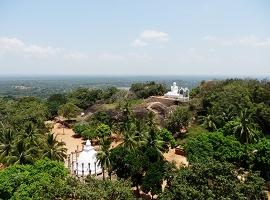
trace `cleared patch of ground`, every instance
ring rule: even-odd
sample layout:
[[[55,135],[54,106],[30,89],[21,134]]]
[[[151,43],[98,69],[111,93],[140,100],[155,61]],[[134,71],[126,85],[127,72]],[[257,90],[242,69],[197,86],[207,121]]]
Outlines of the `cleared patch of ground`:
[[[82,138],[76,138],[74,137],[75,135],[74,131],[72,129],[64,127],[59,123],[55,123],[53,127],[52,132],[56,134],[57,136],[57,140],[60,141],[64,142],[66,145],[67,150],[67,154],[69,154],[77,149],[77,145],[79,148],[80,151],[82,149],[82,145],[84,141]]]
[[[172,163],[175,163],[178,168],[183,166],[187,166],[188,164],[187,158],[184,156],[175,154],[175,149],[170,149],[168,152],[163,154],[166,160]]]

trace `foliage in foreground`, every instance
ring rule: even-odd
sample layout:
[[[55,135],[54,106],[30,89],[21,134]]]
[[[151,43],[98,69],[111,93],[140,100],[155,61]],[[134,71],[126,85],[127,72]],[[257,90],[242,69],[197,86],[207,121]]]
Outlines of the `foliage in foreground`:
[[[55,199],[64,195],[65,190],[64,190],[66,182],[65,179],[67,176],[67,171],[62,164],[61,164],[56,161],[42,160],[37,162],[33,165],[14,165],[0,171],[0,197],[3,199]]]
[[[107,200],[111,199],[116,200],[131,200],[135,199],[132,193],[131,187],[129,183],[124,181],[119,180],[112,180],[114,181],[108,180],[99,180],[89,177],[85,180],[85,183],[82,183],[74,179],[70,179],[68,184],[70,192],[71,195],[69,195],[71,198],[79,200],[84,200],[88,199],[95,200]]]
[[[68,176],[68,173],[63,164],[56,161],[45,160],[41,160],[31,165],[14,165],[5,169],[0,172],[0,198],[5,200],[8,199],[32,199],[39,200],[66,199],[90,199],[94,200],[111,199],[127,200],[134,199],[129,184],[123,181],[112,181],[108,180],[104,181],[88,178],[85,184]]]
[[[187,155],[188,161],[192,163],[202,162],[206,162],[211,159],[222,162],[226,161],[232,164],[236,167],[245,169],[246,170],[251,170],[260,172],[260,176],[266,180],[266,182],[270,180],[270,139],[261,139],[258,143],[249,145],[245,144],[241,144],[237,139],[231,136],[225,136],[219,132],[215,132],[213,133],[203,133],[200,135],[189,140],[186,145],[185,148]]]
[[[266,194],[264,190],[264,180],[257,175],[251,172],[245,173],[240,172],[232,165],[228,163],[224,162],[220,162],[209,159],[207,163],[201,163],[193,164],[188,168],[183,168],[173,175],[168,183],[168,185],[165,190],[160,197],[161,200],[190,200],[197,199],[195,200],[215,199],[226,200],[230,199],[237,200],[267,200]]]

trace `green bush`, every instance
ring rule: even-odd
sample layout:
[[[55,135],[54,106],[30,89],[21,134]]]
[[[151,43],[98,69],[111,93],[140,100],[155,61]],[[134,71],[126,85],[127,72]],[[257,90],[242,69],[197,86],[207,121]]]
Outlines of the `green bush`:
[[[252,169],[255,171],[260,171],[261,176],[267,181],[270,181],[270,140],[268,139],[263,139],[253,146],[252,144],[252,150],[251,154],[253,159],[252,160]]]
[[[15,165],[7,168],[7,169],[0,171],[0,194],[2,199],[48,199],[54,199],[62,197],[64,194],[65,188],[65,179],[68,173],[63,164],[56,161],[45,160],[41,160],[32,165]]]
[[[224,136],[222,133],[216,132],[212,133],[203,133],[196,137],[190,139],[185,146],[185,150],[187,154],[188,160],[192,162],[204,162],[208,159],[205,158],[213,158],[217,160],[230,162],[237,165],[241,165],[245,161],[246,155],[245,146],[243,145],[232,136]]]
[[[89,128],[89,125],[80,123],[76,123],[73,128],[73,131],[77,134],[82,135],[83,132]]]
[[[191,117],[191,112],[190,112],[188,107],[187,106],[183,107],[184,106],[178,106],[176,110],[171,113],[170,114],[166,120],[166,128],[173,133],[180,132],[180,129],[183,128],[187,128],[188,125],[190,121]]]
[[[264,183],[263,179],[259,177],[256,173],[249,172],[245,174],[238,170],[232,165],[228,163],[207,159],[207,162],[201,163],[192,163],[192,166],[187,168],[182,168],[175,173],[172,174],[171,179],[168,183],[169,183],[162,194],[159,197],[159,199],[164,200],[172,199],[177,200],[208,199],[235,200],[267,200],[267,196],[265,190]],[[244,177],[243,181],[238,180],[240,177]]]
[[[97,138],[96,131],[94,129],[90,128],[89,128],[85,130],[84,130],[81,135],[85,138],[90,139],[90,140],[93,139]]]
[[[158,135],[161,139],[163,141],[170,144],[171,148],[174,148],[176,145],[176,141],[173,136],[171,132],[164,128],[163,128],[158,131]]]

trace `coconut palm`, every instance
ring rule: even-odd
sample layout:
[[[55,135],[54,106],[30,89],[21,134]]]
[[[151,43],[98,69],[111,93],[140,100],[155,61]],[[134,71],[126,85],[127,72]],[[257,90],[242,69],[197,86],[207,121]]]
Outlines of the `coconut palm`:
[[[0,162],[1,162],[5,163],[6,159],[6,156],[8,156],[11,150],[13,142],[14,142],[15,134],[15,132],[11,129],[6,129],[2,126],[1,130],[0,131]]]
[[[124,130],[126,131],[122,132],[122,143],[119,145],[130,150],[132,150],[136,148],[141,145],[141,135],[137,132],[137,128],[135,124],[133,123],[131,123],[129,129],[130,130]]]
[[[138,137],[133,138],[137,140],[139,146],[145,143],[146,135],[147,137],[147,124],[145,120],[141,119],[135,119],[135,123],[134,121],[136,127],[135,134]]]
[[[64,160],[66,157],[66,153],[67,149],[65,148],[65,144],[66,143],[57,141],[56,136],[55,137],[53,133],[48,133],[46,136],[46,138],[45,143],[46,141],[45,147],[43,151],[43,157],[46,157],[52,160],[64,161]]]
[[[129,101],[127,100],[123,100],[125,101],[121,102],[119,106],[121,110],[121,119],[119,124],[118,122],[118,128],[120,132],[122,132],[129,131],[131,127],[131,123],[133,122],[134,118],[131,110],[131,106]]]
[[[216,117],[214,115],[210,114],[209,114],[205,116],[203,116],[201,117],[202,123],[203,121],[202,125],[206,128],[211,131],[217,130],[216,121]]]
[[[147,148],[151,148],[155,151],[157,152],[160,157],[163,157],[163,153],[165,150],[164,148],[165,142],[159,138],[156,131],[150,130],[147,135],[147,137],[144,143],[147,147]]]
[[[35,126],[32,122],[28,122],[27,124],[26,122],[25,128],[21,135],[20,134],[20,139],[28,141],[30,145],[37,146],[38,146],[38,144],[42,135],[40,134]]]
[[[248,111],[248,110],[246,107],[245,109],[241,111],[239,117],[235,120],[237,121],[236,125],[233,129],[235,135],[241,142],[246,143],[250,143],[255,141],[259,134],[260,133],[256,127],[256,123],[255,125],[252,121],[252,117],[253,113]]]
[[[110,160],[110,147],[111,141],[107,139],[108,140],[103,140],[101,144],[100,150],[98,151],[96,156],[98,161],[98,162],[102,168],[103,178],[104,181],[105,179],[105,171],[106,169],[109,173],[110,174],[111,161]]]
[[[35,155],[32,154],[33,150],[34,147],[29,146],[25,140],[17,140],[12,146],[10,153],[6,158],[7,162],[8,165],[15,164],[25,164],[32,163],[34,160]]]

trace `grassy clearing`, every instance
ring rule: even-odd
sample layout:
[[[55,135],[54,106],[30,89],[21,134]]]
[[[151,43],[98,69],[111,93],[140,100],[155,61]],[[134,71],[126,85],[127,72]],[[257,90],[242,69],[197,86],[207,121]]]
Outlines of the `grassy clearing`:
[[[103,104],[101,105],[101,109],[105,110],[109,110],[114,109],[118,106],[117,105],[116,103],[113,103],[109,104]]]
[[[210,132],[203,127],[199,125],[195,124],[193,125],[188,129],[188,133],[177,139],[178,144],[182,145],[186,143],[190,138],[195,137],[200,134],[203,133],[205,133]]]
[[[142,99],[132,99],[130,100],[129,101],[131,106],[135,106],[143,103],[145,101]]]

